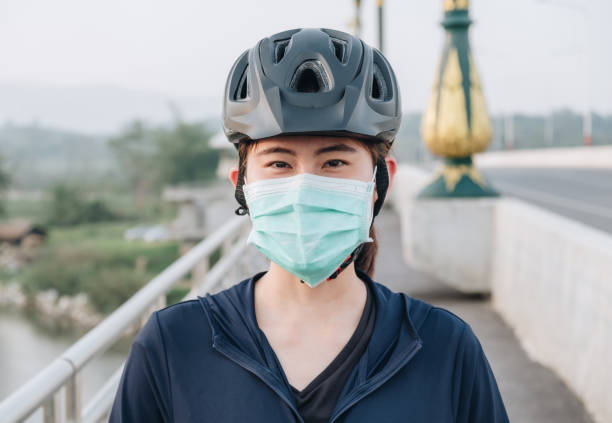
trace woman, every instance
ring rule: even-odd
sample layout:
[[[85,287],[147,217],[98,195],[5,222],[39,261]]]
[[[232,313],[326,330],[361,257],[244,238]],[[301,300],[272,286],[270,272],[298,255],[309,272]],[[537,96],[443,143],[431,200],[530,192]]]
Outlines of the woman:
[[[220,293],[171,306],[154,314],[133,343],[111,414],[110,422],[307,422],[508,422],[505,409],[487,359],[470,326],[452,313],[390,290],[372,280],[377,249],[373,225],[395,173],[396,162],[387,154],[399,127],[401,113],[399,94],[393,71],[381,53],[349,34],[331,30],[307,29],[287,31],[265,39],[239,57],[227,78],[224,105],[224,126],[229,139],[239,150],[239,166],[230,173],[239,205],[237,214],[249,214],[253,227],[248,240],[271,260],[269,269]]]

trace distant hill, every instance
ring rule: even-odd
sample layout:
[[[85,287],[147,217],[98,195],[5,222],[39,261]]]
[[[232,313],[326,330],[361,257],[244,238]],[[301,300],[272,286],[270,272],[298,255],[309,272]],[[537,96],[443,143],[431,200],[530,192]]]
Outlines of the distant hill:
[[[91,136],[34,125],[20,126],[6,124],[0,127],[0,153],[4,160],[4,165],[11,177],[11,187],[18,189],[42,189],[61,181],[77,180],[81,182],[89,182],[100,178],[109,177],[116,173],[116,167],[115,160],[107,146],[107,136]]]

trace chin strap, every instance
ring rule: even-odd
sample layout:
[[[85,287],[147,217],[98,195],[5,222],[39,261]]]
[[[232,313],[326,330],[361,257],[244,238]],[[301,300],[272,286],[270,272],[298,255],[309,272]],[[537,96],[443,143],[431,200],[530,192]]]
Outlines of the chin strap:
[[[345,260],[326,280],[327,281],[334,279],[355,260],[358,256],[362,249],[364,244],[360,244]],[[304,283],[303,279],[300,282]]]
[[[334,279],[345,269],[358,257],[362,249],[364,244],[360,244],[346,259],[326,280],[330,280]]]

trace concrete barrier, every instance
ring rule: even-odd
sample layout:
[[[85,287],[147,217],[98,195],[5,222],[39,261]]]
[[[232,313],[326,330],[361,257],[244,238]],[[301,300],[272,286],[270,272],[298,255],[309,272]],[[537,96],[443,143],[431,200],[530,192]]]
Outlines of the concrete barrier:
[[[570,168],[603,169],[612,169],[612,146],[592,146],[588,147],[577,147],[532,149],[505,151],[495,151],[479,154],[474,157],[474,162],[477,167],[506,167],[559,168],[557,167]]]
[[[489,293],[490,289],[495,206],[499,198],[458,198],[453,200],[428,198],[416,199],[416,195],[433,178],[429,173],[414,167],[399,166],[391,196],[393,202],[400,212],[402,223],[403,254],[406,261],[412,268],[431,274],[447,284],[465,293]]]
[[[500,200],[497,206],[491,288],[494,306],[513,329],[525,350],[531,358],[554,370],[582,400],[598,422],[612,422],[612,237],[603,232],[523,202],[509,198]]]
[[[491,242],[491,253],[482,255],[482,266],[489,269],[489,286],[494,307],[514,330],[524,349],[532,359],[554,370],[583,401],[597,422],[612,422],[612,283],[612,238],[609,234],[512,198],[500,198],[493,206],[492,228],[490,236]],[[409,265],[421,268],[423,261],[412,252],[423,248],[416,244],[436,245],[430,240],[424,240],[415,234],[415,215],[423,214],[415,209],[429,206],[421,200],[415,200],[415,196],[432,177],[431,173],[402,164],[398,170],[390,197],[402,223],[402,237],[406,260]],[[440,277],[438,267],[448,266],[448,249],[436,247],[437,251],[430,251],[427,264],[430,272]],[[420,233],[438,234],[435,228],[419,228]],[[420,225],[433,224],[437,219],[421,220]],[[449,210],[456,207],[449,202]],[[440,279],[449,281],[448,276]]]

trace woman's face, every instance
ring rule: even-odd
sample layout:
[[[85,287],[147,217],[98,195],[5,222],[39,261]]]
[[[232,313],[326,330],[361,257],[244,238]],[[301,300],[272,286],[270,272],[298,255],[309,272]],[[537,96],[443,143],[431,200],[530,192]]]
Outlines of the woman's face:
[[[368,149],[359,142],[349,138],[318,136],[279,136],[261,140],[249,151],[247,159],[246,176],[247,184],[263,179],[287,177],[302,173],[307,173],[330,177],[355,179],[363,181],[368,181],[372,179],[374,167],[372,157]]]

